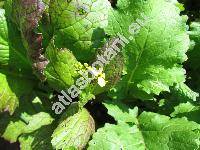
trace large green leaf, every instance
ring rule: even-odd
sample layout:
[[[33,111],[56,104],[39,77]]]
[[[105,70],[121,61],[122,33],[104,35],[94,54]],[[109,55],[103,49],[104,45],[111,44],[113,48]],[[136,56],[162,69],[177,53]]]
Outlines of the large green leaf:
[[[72,0],[68,1],[64,0],[51,0],[49,11],[55,30],[55,35],[56,45],[60,48],[66,47],[73,51],[74,55],[76,56],[79,61],[88,61],[94,56],[95,48],[100,46],[105,35],[103,28],[105,28],[108,24],[108,11],[110,7],[110,3],[106,0],[94,0],[90,1],[86,0],[76,1]]]
[[[145,99],[152,99],[154,94],[159,95],[163,91],[169,91],[169,87],[176,83],[182,82],[186,79],[184,76],[185,72],[181,65],[187,58],[185,54],[189,46],[189,38],[186,31],[186,23],[187,17],[183,16],[180,16],[180,10],[175,4],[170,1],[162,0],[147,0],[145,1],[141,0],[137,1],[125,0],[118,0],[117,9],[112,9],[109,14],[109,22],[107,30],[106,28],[106,33],[112,36],[118,36],[117,33],[125,37],[129,41],[127,42],[123,41],[125,45],[123,51],[125,59],[125,67],[126,75],[123,76],[121,82],[116,87],[111,94],[118,98],[124,98],[133,97]]]
[[[119,117],[117,113],[110,113],[118,121],[118,125],[107,124],[102,128],[98,129],[96,133],[93,135],[93,139],[89,143],[89,150],[97,149],[112,150],[120,149],[133,150],[147,150],[145,149],[152,150],[167,150],[171,149],[182,150],[195,150],[199,149],[200,143],[200,125],[194,122],[188,121],[186,118],[170,119],[170,117],[149,112],[143,112],[140,116],[135,117],[135,121],[127,123],[125,120],[120,119],[119,123]],[[110,104],[106,106],[109,111],[113,110],[113,104],[110,108]],[[117,111],[119,109],[117,105],[115,105]],[[119,115],[122,116],[121,112]],[[127,110],[120,110],[123,111]]]

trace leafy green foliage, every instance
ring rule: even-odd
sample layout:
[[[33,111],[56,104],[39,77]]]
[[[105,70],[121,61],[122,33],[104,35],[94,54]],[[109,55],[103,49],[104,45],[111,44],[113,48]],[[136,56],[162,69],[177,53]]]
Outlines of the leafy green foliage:
[[[19,138],[20,146],[21,150],[42,150],[40,149],[52,150],[53,148],[51,144],[51,136],[53,132],[54,128],[55,129],[53,125],[47,125],[49,126],[45,126],[36,131],[32,133],[24,134]]]
[[[140,32],[134,36],[134,39],[128,43],[123,51],[125,59],[126,66],[126,70],[127,74],[122,77],[122,81],[116,86],[116,94],[112,93],[117,96],[117,98],[133,97],[145,99],[152,99],[153,94],[159,95],[160,92],[165,91],[169,91],[169,87],[175,83],[179,83],[184,81],[184,70],[180,64],[186,60],[186,56],[185,54],[188,48],[189,44],[189,38],[186,32],[186,18],[179,16],[180,10],[172,3],[161,0],[150,0],[146,2],[140,1],[119,0],[117,6],[119,10],[114,9],[110,11],[110,15],[108,28],[106,29],[107,33],[116,36],[118,32],[128,38],[132,36],[129,32],[129,26],[133,23],[138,21],[135,19],[140,19],[143,24],[140,28]],[[146,19],[142,16],[149,16]],[[165,13],[170,11],[170,13]]]
[[[195,44],[192,50],[188,52],[189,54],[189,58],[192,58],[190,59],[189,60],[189,61],[191,65],[192,68],[193,66],[195,70],[196,69],[200,67],[198,61],[199,63],[199,52],[198,54],[200,47],[200,42],[199,44],[200,38],[200,23],[198,22],[192,22],[190,26],[191,30],[190,32],[189,30],[189,34],[192,42],[195,42]]]
[[[17,45],[14,45],[22,41],[19,38],[18,32],[17,32],[12,24],[8,22],[7,24],[5,16],[5,11],[2,9],[0,9],[0,23],[1,29],[0,27],[1,32],[0,37],[0,66],[1,64],[0,73],[0,79],[1,83],[0,88],[0,101],[1,99],[0,107],[0,111],[8,111],[12,114],[16,108],[19,104],[19,100],[21,96],[30,94],[34,85],[34,80],[37,80],[32,76],[31,71],[32,73],[31,68],[29,63],[26,59],[23,53],[22,54],[19,50],[24,49],[22,45],[21,44]],[[9,30],[8,27],[13,27]]]
[[[111,104],[105,104],[107,108],[111,115],[118,121],[121,121],[116,125],[107,124],[102,128],[98,129],[96,133],[93,136],[93,140],[90,141],[89,145],[89,149],[110,149],[112,150],[120,148],[129,150],[134,149],[138,149],[142,150],[149,149],[154,149],[158,150],[163,149],[163,150],[172,149],[180,149],[184,150],[191,149],[198,149],[200,144],[199,142],[200,138],[199,133],[200,135],[200,125],[193,122],[189,122],[186,118],[170,119],[169,117],[149,112],[143,112],[141,115],[137,116],[137,111],[133,110],[129,110],[129,112],[125,112],[125,117],[129,113],[129,119],[135,118],[133,121],[128,123],[126,120],[120,119],[121,113],[124,109],[120,110],[120,104],[119,106]],[[178,146],[177,143],[181,143]],[[116,111],[116,113],[112,112]]]
[[[49,11],[55,28],[55,37],[56,45],[61,48],[64,47],[68,48],[73,51],[78,60],[85,61],[89,61],[95,53],[95,48],[99,47],[105,35],[102,29],[106,27],[108,23],[108,12],[110,5],[107,0],[99,0],[87,1],[89,0],[75,1],[55,0],[51,0]]]
[[[200,82],[199,78],[200,72],[199,74],[200,70],[199,60],[200,54],[199,55],[200,47],[200,23],[198,22],[192,22],[190,26],[191,30],[189,33],[191,39],[191,43],[192,47],[190,51],[188,51],[188,56],[189,58],[187,64],[190,69],[191,67],[191,71],[188,72],[188,73],[191,78],[190,82],[189,82],[194,89],[198,92],[200,91]]]
[[[175,0],[49,0],[0,0],[0,137],[11,142],[19,142],[21,150],[46,150],[61,149],[80,150],[84,149],[95,150],[174,150],[200,150],[200,100],[199,96],[200,90],[200,29],[198,5],[191,7],[192,1],[184,0],[179,3]],[[111,61],[108,52],[113,47],[116,39],[121,41],[115,45],[119,49],[115,49],[116,55]],[[98,61],[103,64],[102,72],[98,73],[91,67],[93,63]],[[53,109],[56,103],[63,108],[62,115],[56,115]],[[71,95],[75,96],[69,100]],[[74,85],[78,86],[76,90]]]
[[[1,126],[0,131],[0,135],[4,138],[12,142],[16,142],[18,137],[22,134],[26,133],[30,133],[40,128],[41,127],[52,123],[53,119],[49,114],[45,112],[45,108],[44,110],[41,105],[41,101],[37,97],[31,101],[28,101],[32,99],[29,97],[25,97],[21,103],[20,103],[19,107],[13,115],[13,116],[8,117],[10,116],[7,114],[0,114],[1,116],[0,122]]]

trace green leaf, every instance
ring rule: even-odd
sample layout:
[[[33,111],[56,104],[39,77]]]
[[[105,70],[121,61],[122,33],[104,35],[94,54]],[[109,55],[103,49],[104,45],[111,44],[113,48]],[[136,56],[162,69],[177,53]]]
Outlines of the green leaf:
[[[44,126],[38,130],[32,133],[26,134],[24,134],[19,137],[20,147],[21,150],[39,150],[43,149],[48,150],[52,150],[53,148],[51,144],[51,134],[53,133],[54,127],[53,125],[47,125],[49,126]]]
[[[48,63],[48,61],[43,55],[42,38],[43,40],[42,34],[37,32],[37,30],[43,14],[45,10],[45,5],[41,0],[39,1],[35,0],[31,0],[27,3],[26,1],[13,0],[10,5],[9,10],[12,20],[17,26],[18,30],[20,31],[22,40],[23,40],[23,44],[26,49],[28,58],[32,65],[32,67],[36,75],[42,80],[44,80],[44,78],[43,71],[46,66]]]
[[[51,19],[55,29],[55,37],[56,45],[60,48],[65,47],[73,51],[74,54],[79,61],[83,61],[87,62],[94,56],[95,52],[95,48],[100,47],[105,36],[104,29],[108,24],[108,11],[110,7],[110,3],[106,0],[95,0],[91,1],[85,0],[79,1],[69,0],[71,1],[61,0],[52,0],[50,4],[49,12],[50,12]]]
[[[12,114],[13,114],[15,110],[19,105],[20,98],[23,96],[30,94],[32,91],[33,85],[34,85],[31,80],[26,79],[21,77],[16,76],[12,74],[11,75],[7,74],[7,75],[0,73],[0,83],[1,81],[0,90],[0,111],[9,111],[11,115]]]
[[[170,88],[170,93],[165,94],[164,99],[165,97],[165,99],[164,103],[162,107],[160,107],[158,111],[163,114],[168,115],[169,115],[174,112],[174,108],[175,110],[177,106],[178,108],[180,104],[181,105],[185,103],[188,103],[192,105],[198,105],[198,100],[199,94],[191,90],[186,84],[182,83],[180,84],[174,85],[174,86]]]
[[[25,114],[22,113],[20,117],[21,117],[22,121],[21,120],[15,121],[10,121],[10,122],[7,127],[2,136],[3,137],[11,142],[16,142],[17,138],[23,133],[30,133],[36,130],[45,125],[51,124],[52,120],[52,119],[48,113],[41,112],[33,115]]]
[[[173,116],[173,117],[179,114],[184,113],[195,111],[199,110],[200,108],[200,106],[195,106],[189,102],[185,103],[181,103],[179,106],[175,107],[175,111],[170,115]]]
[[[200,145],[200,125],[194,122],[189,121],[185,118],[174,119],[170,119],[170,117],[149,112],[144,112],[140,115],[134,118],[137,120],[134,123],[134,125],[125,123],[127,121],[119,122],[117,125],[107,124],[102,128],[98,129],[96,133],[93,135],[93,139],[89,143],[89,150],[95,149],[98,150],[102,149],[109,150],[122,149],[131,150],[135,149],[140,150],[166,150],[170,149],[183,150],[197,150]],[[118,119],[122,114],[120,113],[119,115],[114,113],[113,118]],[[109,110],[112,111],[114,106]],[[124,113],[125,117],[128,114]],[[115,107],[118,109],[118,106]]]
[[[93,78],[91,78],[92,74],[88,72],[87,68],[78,61],[71,51],[65,48],[57,48],[54,43],[54,40],[52,40],[46,50],[45,56],[49,61],[49,63],[45,69],[44,72],[46,79],[50,86],[59,92],[63,90],[69,93],[68,90],[71,86],[75,85],[78,89],[81,92],[76,96],[78,97],[79,95],[81,105],[83,106],[96,95],[101,93],[107,90],[108,86],[107,88],[101,88],[97,83],[97,81],[95,77],[93,81],[87,81]],[[110,78],[112,78],[111,73],[110,74]],[[108,68],[107,71],[111,71]],[[86,73],[85,76],[83,74]],[[81,70],[82,74],[80,73]],[[114,66],[109,66],[112,67]],[[88,80],[87,78],[88,75]]]
[[[128,124],[121,124],[117,125],[105,124],[106,125],[102,128],[98,129],[96,133],[93,135],[93,139],[89,142],[89,145],[88,150],[102,150],[100,149],[109,150],[116,150],[120,149],[133,150],[137,149],[138,150],[145,150],[145,146],[142,140],[142,136],[139,132],[136,126],[132,126],[131,128]]]
[[[46,79],[50,86],[59,92],[63,90],[69,93],[68,91],[71,86],[76,85],[76,86],[81,93],[76,96],[80,98],[80,104],[83,106],[90,100],[94,97],[93,93],[96,86],[91,84],[84,78],[80,75],[79,71],[86,72],[86,68],[79,62],[77,60],[71,51],[65,48],[60,49],[55,46],[54,44],[54,40],[52,40],[46,50],[45,56],[49,61],[49,63],[45,69],[44,72]],[[78,86],[76,82],[80,79],[81,84],[80,82]],[[79,90],[80,86],[84,87],[85,88]],[[97,89],[98,91],[98,86]]]
[[[186,22],[187,18],[184,16],[180,16],[180,9],[172,3],[164,0],[152,0],[142,1],[118,0],[117,9],[110,10],[109,17],[109,24],[105,32],[113,37],[118,36],[118,33],[126,38],[128,42],[123,41],[126,47],[122,50],[124,55],[125,63],[125,71],[126,73],[122,78],[121,82],[115,88],[114,92],[111,92],[112,97],[117,98],[130,98],[134,97],[144,99],[153,99],[153,94],[159,95],[163,91],[169,91],[169,87],[175,83],[179,83],[185,80],[184,76],[185,72],[181,65],[187,58],[185,54],[189,46],[189,38],[186,31]],[[132,31],[134,28],[134,33],[129,31],[129,26]],[[128,40],[132,38],[134,40]]]
[[[59,149],[68,149],[73,147],[79,149],[83,149],[86,145],[89,140],[91,135],[95,132],[95,124],[93,119],[90,115],[88,111],[84,108],[83,108],[73,115],[71,109],[65,114],[64,115],[61,120],[60,123],[53,133],[52,138],[53,138],[51,142],[54,148]],[[73,106],[74,105],[70,106],[73,107]]]
[[[78,69],[82,67],[82,66],[76,59],[72,53],[67,49],[57,49],[52,41],[47,48],[46,52],[46,56],[49,61],[49,63],[46,68],[45,71],[45,75],[49,84],[56,89],[61,90],[63,90],[70,87],[70,86],[74,84],[75,80],[79,76]]]
[[[23,102],[21,102],[19,107],[13,115],[14,116],[10,116],[6,113],[4,113],[0,114],[1,115],[0,124],[1,128],[0,129],[0,135],[5,139],[11,142],[16,142],[18,137],[22,134],[25,133],[29,133],[33,132],[41,127],[52,123],[53,119],[48,113],[42,111],[45,111],[37,106],[42,104],[37,103],[33,104],[30,100],[30,97],[25,97],[25,99],[23,99]]]
[[[199,60],[200,58],[200,22],[192,22],[190,26],[190,31],[188,31],[188,32],[190,36],[191,41],[195,43],[195,46],[194,44],[193,49],[188,52],[188,58],[189,56],[188,62],[191,68],[193,68],[193,70],[197,70],[195,69],[200,68]]]
[[[190,30],[189,33],[192,45],[193,45],[191,49],[188,53],[188,59],[187,66],[188,68],[189,84],[194,90],[200,93],[200,77],[199,79],[200,73],[199,75],[200,69],[199,61],[200,57],[200,22],[192,22],[190,26]]]
[[[0,64],[3,65],[8,64],[9,56],[8,49],[9,51],[8,38],[8,33],[7,24],[5,16],[5,10],[1,9],[0,10]]]
[[[115,101],[108,101],[105,103],[103,103],[108,110],[108,114],[114,117],[118,122],[133,123],[135,122],[135,118],[136,118],[138,114],[137,115],[138,111],[138,108],[133,109],[129,108],[127,108],[127,106],[122,103]]]
[[[185,103],[182,103],[175,107],[174,108],[174,112],[173,112],[169,115],[172,117],[177,117],[181,118],[182,117],[186,117],[188,120],[193,121],[194,121],[200,124],[200,117],[199,119],[200,111],[200,105],[196,104],[193,104],[189,102]]]
[[[182,83],[180,84],[178,84],[174,86],[170,89],[174,100],[181,102],[193,101],[197,101],[197,97],[199,97],[199,94],[191,90],[186,84]]]
[[[23,47],[22,42],[19,31],[17,30],[15,25],[8,19],[6,19],[5,15],[8,15],[8,11],[4,12],[6,11],[2,9],[0,9],[0,50],[0,66],[12,66],[14,69],[14,67],[18,68],[15,70],[22,69],[22,68],[28,70],[26,71],[31,71],[29,62],[26,58],[25,48]]]
[[[9,111],[11,115],[19,104],[19,100],[22,96],[30,94],[36,82],[35,78],[32,74],[32,69],[29,62],[26,58],[26,55],[19,32],[14,25],[9,19],[6,20],[5,14],[4,10],[0,9],[0,79],[1,83],[0,88],[0,111]]]

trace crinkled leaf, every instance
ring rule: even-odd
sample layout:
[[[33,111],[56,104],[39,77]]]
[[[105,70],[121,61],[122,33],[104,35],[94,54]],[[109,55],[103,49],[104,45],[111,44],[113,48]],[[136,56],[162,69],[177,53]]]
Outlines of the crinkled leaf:
[[[45,70],[45,74],[48,82],[49,82],[50,85],[56,89],[63,90],[74,84],[75,80],[79,75],[78,73],[79,65],[81,68],[81,65],[76,59],[73,54],[69,50],[65,49],[59,49],[55,47],[54,43],[50,43],[46,51],[46,57],[48,58],[49,62]]]
[[[189,38],[186,31],[186,17],[180,15],[180,9],[171,2],[163,0],[132,1],[128,0],[118,0],[117,9],[110,10],[108,28],[106,29],[106,33],[113,36],[117,36],[118,33],[128,39],[129,44],[126,44],[124,39],[125,48],[123,50],[125,62],[125,67],[126,75],[124,75],[121,81],[116,88],[115,92],[110,93],[116,98],[135,97],[145,99],[152,99],[153,94],[159,95],[158,94],[163,91],[169,91],[169,87],[176,83],[182,82],[186,79],[184,76],[185,72],[181,65],[187,58],[185,54],[189,46]],[[132,34],[128,31],[131,24],[135,32]],[[129,40],[129,39],[133,38],[133,40]]]
[[[139,131],[136,126],[132,126],[132,127],[127,124],[121,124],[117,125],[105,124],[106,125],[102,128],[98,129],[96,133],[94,133],[93,138],[89,143],[89,145],[88,150],[102,150],[100,149],[109,150],[116,150],[120,149],[133,150],[145,150],[145,145],[144,145],[141,133]]]
[[[45,9],[45,4],[40,0],[13,0],[12,5],[12,10],[13,14],[12,15],[13,20],[18,26],[18,28],[21,32],[23,43],[27,50],[28,50],[27,53],[30,59],[33,64],[33,67],[40,79],[44,79],[43,74],[43,70],[48,63],[48,60],[42,55],[43,51],[42,42],[42,34],[36,32],[36,30],[38,26],[43,14]]]
[[[68,1],[64,0],[51,0],[50,6],[49,10],[53,25],[54,23],[56,45],[60,48],[65,47],[73,51],[78,60],[84,61],[88,61],[94,56],[95,48],[99,47],[101,44],[105,35],[103,28],[107,27],[108,21],[108,11],[110,7],[110,3],[106,0],[96,0],[90,1],[86,0],[76,1],[72,0]]]

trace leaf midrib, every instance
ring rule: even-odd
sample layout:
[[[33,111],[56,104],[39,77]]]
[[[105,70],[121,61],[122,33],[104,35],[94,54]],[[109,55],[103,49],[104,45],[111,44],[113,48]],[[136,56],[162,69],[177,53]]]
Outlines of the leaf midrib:
[[[139,65],[141,57],[146,47],[147,42],[149,34],[150,28],[151,27],[148,27],[147,36],[145,40],[144,46],[143,46],[139,55],[137,59],[136,60],[136,64],[132,72],[131,73],[130,77],[129,77],[125,92],[127,96],[129,88],[131,83],[135,83],[132,81],[132,79]]]

